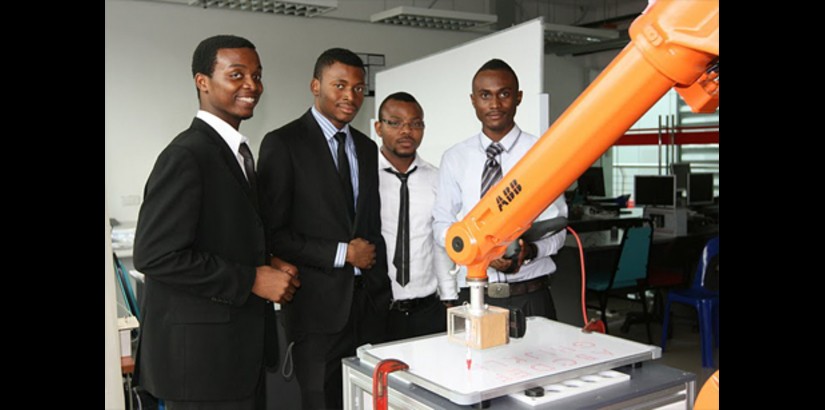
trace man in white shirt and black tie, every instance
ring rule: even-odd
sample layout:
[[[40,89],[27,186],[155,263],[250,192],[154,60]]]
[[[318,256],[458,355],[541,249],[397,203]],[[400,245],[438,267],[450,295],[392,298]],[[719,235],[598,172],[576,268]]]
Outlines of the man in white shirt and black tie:
[[[424,117],[422,108],[412,95],[404,92],[397,92],[385,98],[379,109],[379,120],[375,122],[375,130],[382,140],[378,162],[381,205],[382,234],[386,242],[388,273],[392,286],[393,299],[388,320],[388,340],[397,340],[446,331],[446,313],[444,301],[451,301],[457,298],[455,280],[449,273],[452,264],[443,247],[435,243],[432,228],[432,210],[436,197],[439,170],[415,153],[423,138],[424,130]]]
[[[453,146],[444,153],[440,166],[438,195],[433,213],[435,240],[443,247],[447,229],[470,212],[485,193],[522,158],[539,138],[521,130],[514,121],[517,107],[521,101],[522,95],[516,74],[507,63],[499,59],[492,59],[483,65],[476,73],[472,81],[471,101],[482,127],[481,132]],[[550,256],[557,253],[564,244],[566,234],[564,229],[556,234],[546,235],[537,241],[523,244],[521,253],[514,259],[499,258],[491,262],[487,270],[490,291],[484,302],[501,307],[517,307],[527,316],[541,316],[556,320],[556,314],[549,288],[549,275],[555,272],[556,266]],[[563,193],[540,214],[537,221],[567,216],[567,206]],[[469,297],[466,282],[466,267],[462,267],[457,276],[457,283],[460,288],[459,301],[468,301]]]

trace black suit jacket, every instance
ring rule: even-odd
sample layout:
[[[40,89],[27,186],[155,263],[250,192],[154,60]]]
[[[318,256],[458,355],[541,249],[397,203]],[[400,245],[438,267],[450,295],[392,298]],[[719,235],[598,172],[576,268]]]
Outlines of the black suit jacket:
[[[157,397],[173,400],[236,400],[253,395],[264,359],[264,320],[266,301],[251,293],[256,267],[266,263],[265,234],[257,206],[236,157],[221,136],[202,120],[195,118],[189,129],[179,134],[159,156],[147,182],[137,225],[134,249],[135,267],[145,275],[145,289],[142,304],[141,333],[137,356],[138,382]]]
[[[387,272],[385,245],[381,233],[377,167],[377,146],[367,136],[350,127],[357,154],[359,174],[359,190],[355,220],[350,222],[343,186],[338,178],[337,169],[322,130],[309,110],[303,116],[280,128],[267,134],[262,142],[258,163],[259,185],[263,212],[268,234],[268,248],[272,253],[298,266],[301,287],[297,291],[292,302],[283,305],[286,326],[292,335],[294,330],[315,333],[333,333],[342,330],[349,316],[354,284],[353,267],[348,263],[342,268],[333,268],[338,243],[361,237],[376,245],[377,260],[372,269],[362,269],[367,290],[376,315],[386,318],[391,296],[391,290]]]

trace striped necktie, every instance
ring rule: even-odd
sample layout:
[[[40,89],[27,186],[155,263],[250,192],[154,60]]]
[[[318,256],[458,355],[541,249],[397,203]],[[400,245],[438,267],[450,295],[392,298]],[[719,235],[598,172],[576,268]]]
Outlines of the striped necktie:
[[[496,158],[504,149],[502,145],[498,142],[494,142],[486,148],[487,158],[481,181],[481,197],[483,197],[490,188],[492,186],[502,178],[502,170],[500,165]]]

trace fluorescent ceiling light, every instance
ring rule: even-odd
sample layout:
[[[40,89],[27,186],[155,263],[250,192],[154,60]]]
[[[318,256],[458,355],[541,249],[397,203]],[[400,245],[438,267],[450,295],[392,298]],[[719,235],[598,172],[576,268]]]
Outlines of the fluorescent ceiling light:
[[[313,17],[328,12],[337,8],[338,4],[338,0],[293,0],[285,1],[263,0],[159,0],[161,1],[177,3],[186,3],[191,6],[206,8],[216,8],[231,9],[284,15],[288,15],[306,17]]]
[[[602,41],[618,39],[620,34],[618,30],[600,29],[545,23],[544,26],[544,34],[547,41],[552,43],[581,44],[597,43]]]
[[[374,14],[369,18],[372,23],[379,22],[414,27],[454,30],[460,30],[479,27],[495,23],[498,19],[496,15],[454,11],[439,9],[431,9],[405,6],[401,6]]]

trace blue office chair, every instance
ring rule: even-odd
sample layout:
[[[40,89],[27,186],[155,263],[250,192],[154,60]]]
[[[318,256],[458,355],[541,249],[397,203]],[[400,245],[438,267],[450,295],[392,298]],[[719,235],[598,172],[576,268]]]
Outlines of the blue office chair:
[[[115,270],[117,283],[122,293],[121,294],[130,313],[140,320],[140,315],[139,306],[135,292],[131,284],[129,277],[128,269],[125,266],[119,259],[115,253],[113,253],[114,268]]]
[[[136,291],[132,286],[129,277],[133,275],[119,259],[116,254],[113,254],[117,283],[127,308],[140,322],[141,318]],[[148,392],[141,386],[135,386],[131,385],[133,374],[129,374],[127,380],[127,390],[129,394],[128,398],[129,408],[165,410],[165,402],[161,399],[157,399]],[[132,329],[132,338],[133,344],[137,339],[137,333],[141,328]],[[142,282],[142,278],[135,277],[139,284]]]
[[[637,227],[631,227],[626,230],[621,243],[621,250],[615,268],[612,272],[588,272],[586,289],[598,295],[599,305],[590,307],[597,308],[601,311],[601,319],[607,328],[606,314],[608,298],[617,296],[627,299],[628,294],[635,294],[642,303],[649,345],[653,343],[651,333],[645,293],[647,289],[648,264],[651,245],[653,228],[648,220],[647,223]]]
[[[699,322],[701,342],[702,366],[708,368],[713,368],[713,340],[715,335],[715,347],[719,345],[719,320],[718,316],[719,300],[719,292],[715,285],[718,275],[719,235],[709,240],[705,246],[698,264],[694,280],[690,288],[673,290],[668,293],[665,307],[661,343],[661,347],[664,352],[666,346],[671,307],[671,303],[680,303],[693,306],[699,315]]]

